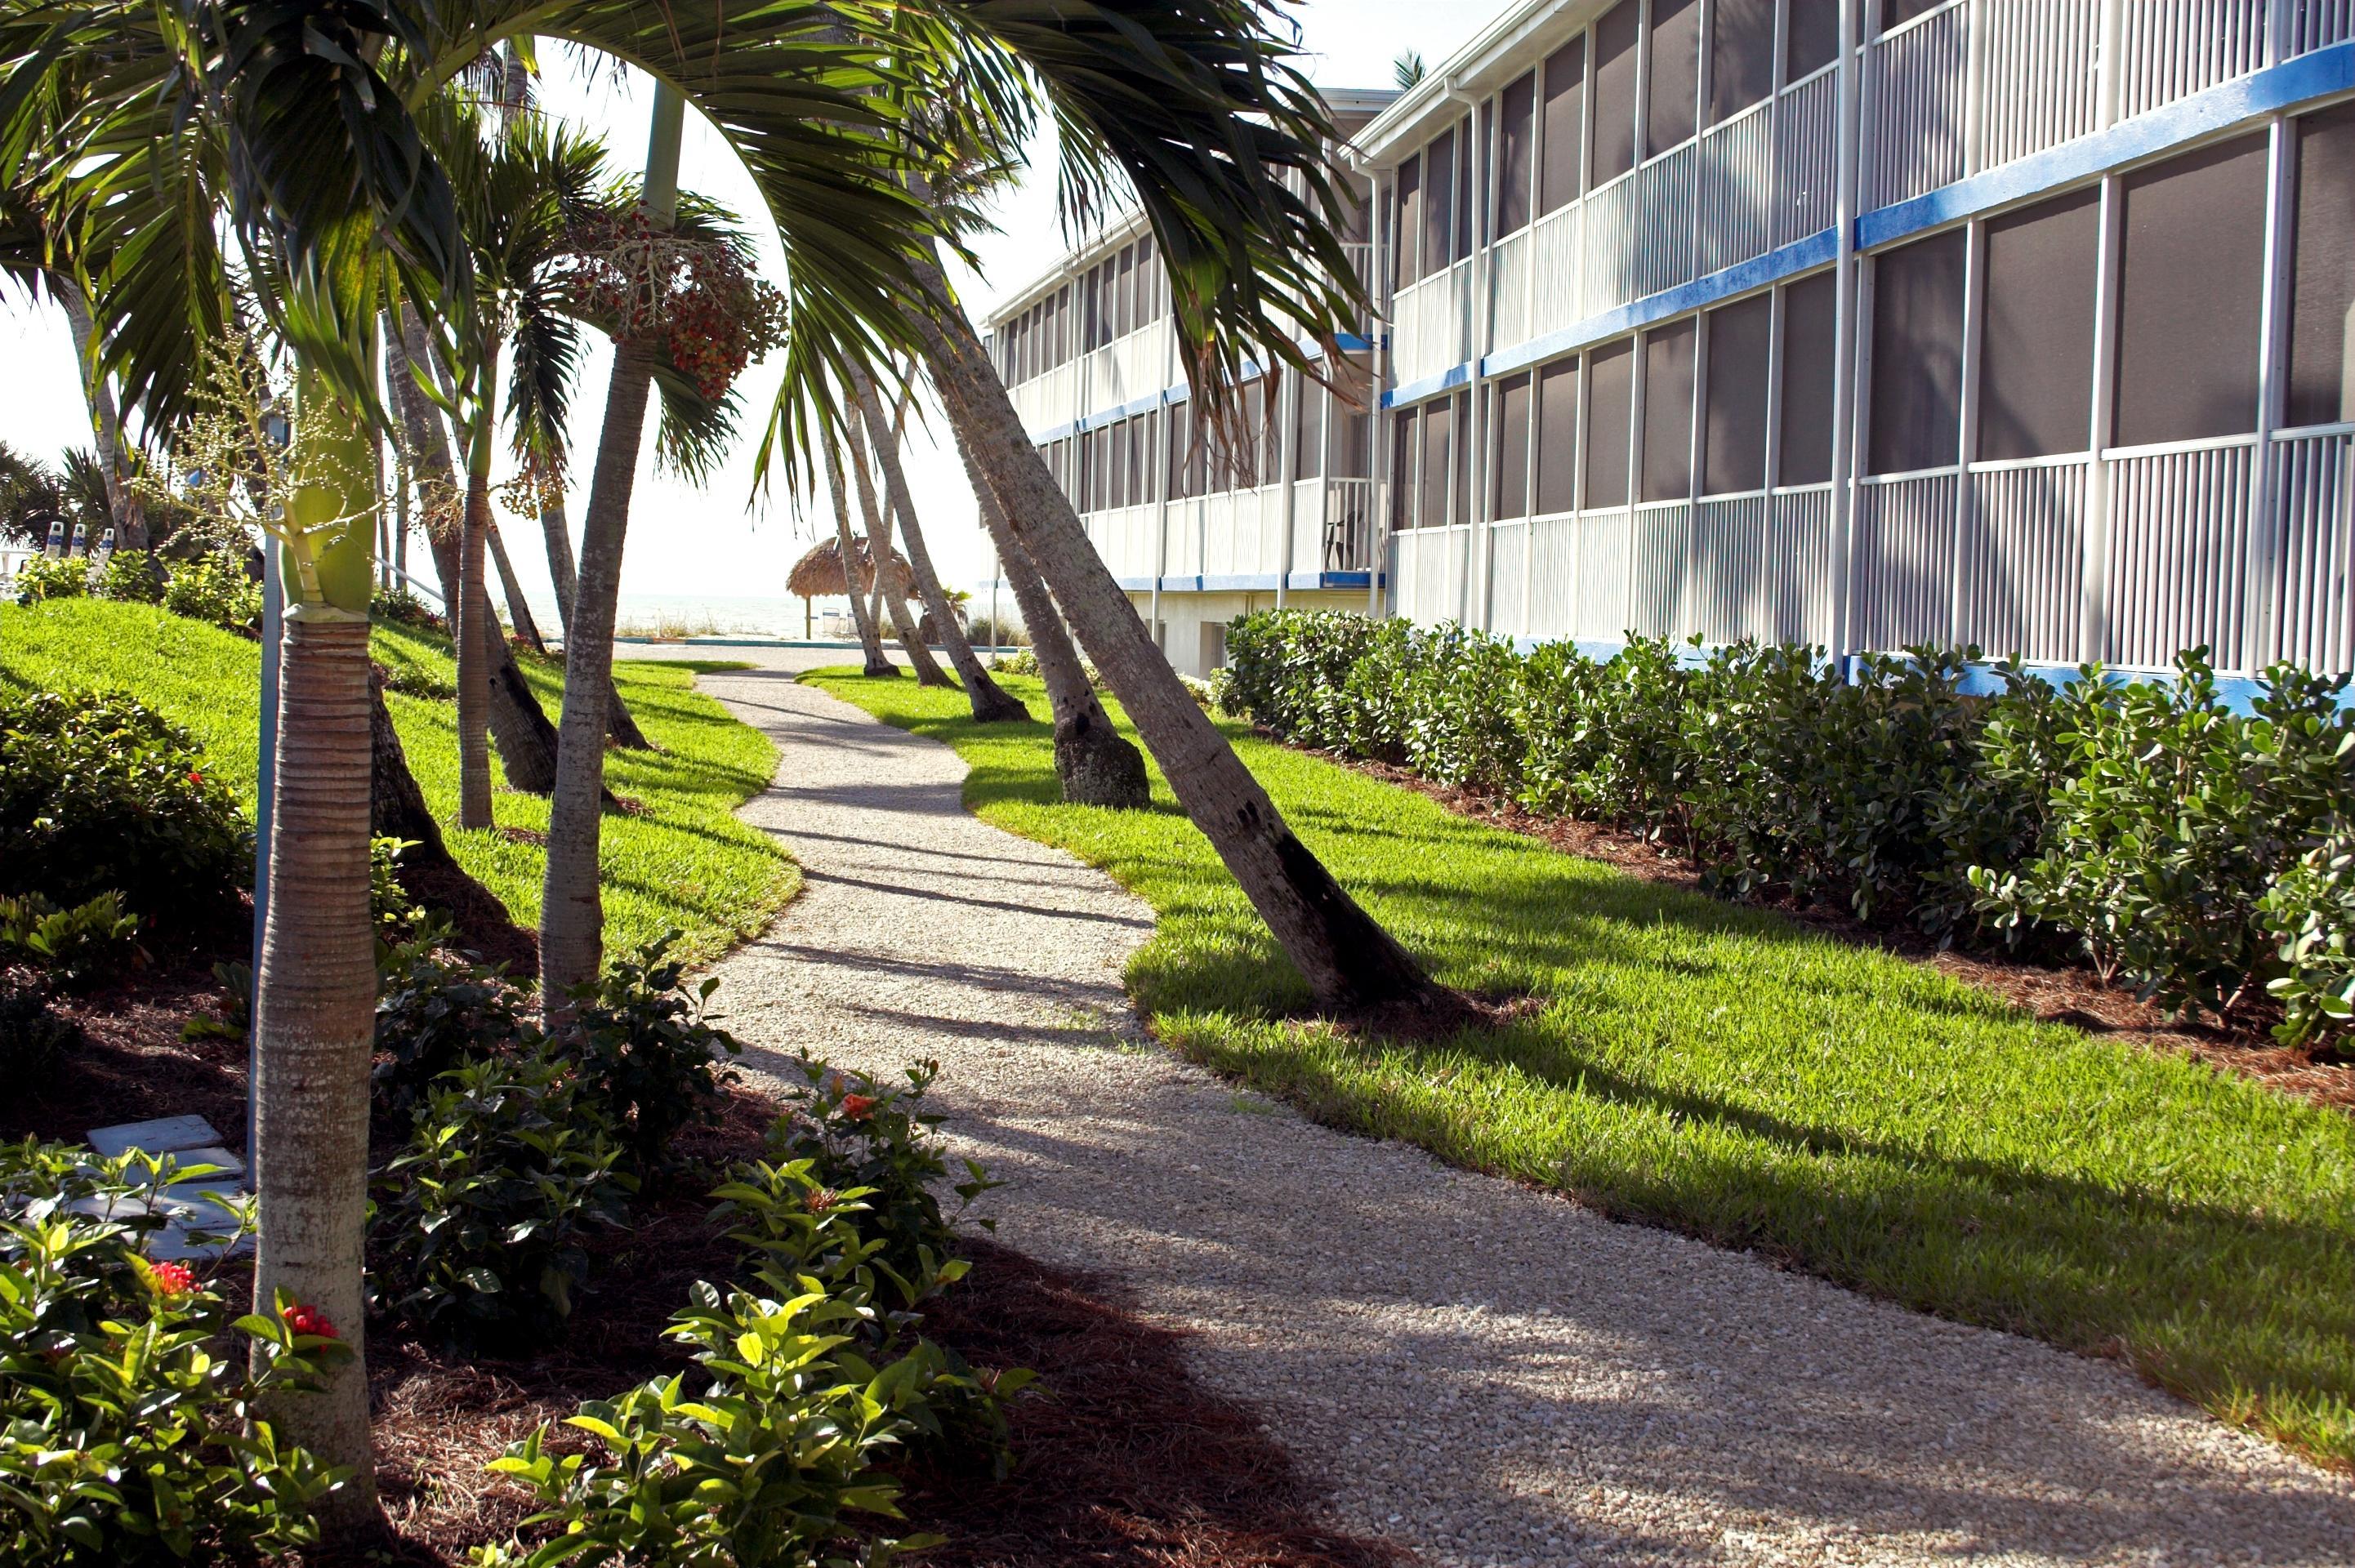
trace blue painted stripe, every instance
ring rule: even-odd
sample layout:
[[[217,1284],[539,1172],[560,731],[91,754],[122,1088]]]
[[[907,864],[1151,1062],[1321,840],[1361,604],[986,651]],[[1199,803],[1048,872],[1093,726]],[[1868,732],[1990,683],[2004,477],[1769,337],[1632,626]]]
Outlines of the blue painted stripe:
[[[1124,577],[1116,579],[1119,587],[1124,591],[1136,592],[1151,592],[1155,585],[1155,578],[1148,577]]]
[[[1384,394],[1380,402],[1383,408],[1414,403],[1469,383],[1474,366],[1467,362],[1452,367],[1440,375],[1401,386]]]
[[[1863,214],[1858,218],[1858,245],[1867,249],[1978,215],[2057,188],[2084,183],[2115,168],[2163,153],[2173,146],[2332,95],[2355,90],[2355,43],[2345,42],[2243,77],[2115,125],[1898,204]]]
[[[1366,591],[1373,586],[1373,573],[1361,571],[1294,572],[1286,581],[1287,590],[1293,592],[1337,591]]]

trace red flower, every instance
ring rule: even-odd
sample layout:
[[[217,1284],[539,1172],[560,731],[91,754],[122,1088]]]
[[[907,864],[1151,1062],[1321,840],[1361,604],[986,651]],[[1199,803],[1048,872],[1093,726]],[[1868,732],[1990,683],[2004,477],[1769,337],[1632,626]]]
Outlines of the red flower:
[[[840,1105],[840,1112],[847,1119],[858,1120],[866,1118],[873,1110],[876,1101],[874,1097],[855,1093],[845,1095]]]
[[[150,1264],[147,1272],[149,1280],[160,1295],[169,1298],[186,1294],[195,1289],[196,1282],[192,1272],[183,1265],[171,1262]]]
[[[338,1332],[330,1320],[314,1308],[302,1304],[293,1304],[282,1309],[282,1319],[294,1333],[333,1340],[340,1338]]]
[[[203,776],[200,771],[191,770],[187,776],[189,781],[196,784],[202,784],[204,780]]]

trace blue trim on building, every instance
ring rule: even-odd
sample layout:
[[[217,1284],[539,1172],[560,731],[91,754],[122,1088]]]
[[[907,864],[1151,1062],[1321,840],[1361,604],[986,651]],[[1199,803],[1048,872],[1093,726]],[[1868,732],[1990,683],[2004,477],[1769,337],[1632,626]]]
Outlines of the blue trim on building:
[[[1469,361],[1452,367],[1442,374],[1402,386],[1383,394],[1380,406],[1386,409],[1396,404],[1412,404],[1470,383],[1474,366]]]
[[[1959,221],[2051,191],[2087,182],[2116,167],[2158,154],[2177,145],[2328,96],[2355,90],[2355,42],[2336,45],[2197,93],[2182,101],[1901,203],[1863,214],[1857,221],[1859,249],[1876,248],[1919,232]]]
[[[1375,575],[1368,570],[1331,572],[1294,572],[1287,580],[1287,590],[1293,592],[1332,591],[1367,591],[1375,586]]]
[[[1239,592],[1275,592],[1281,585],[1288,592],[1346,591],[1365,593],[1384,580],[1367,571],[1295,572],[1286,579],[1274,573],[1164,577],[1158,584],[1163,594]],[[1122,589],[1131,592],[1152,592],[1154,578],[1118,578]]]

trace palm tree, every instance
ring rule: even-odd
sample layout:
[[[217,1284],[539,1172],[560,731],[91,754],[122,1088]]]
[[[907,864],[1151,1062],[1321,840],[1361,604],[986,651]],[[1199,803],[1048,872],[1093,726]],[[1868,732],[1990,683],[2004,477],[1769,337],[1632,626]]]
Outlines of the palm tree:
[[[865,675],[870,678],[897,678],[900,672],[883,649],[879,631],[868,604],[862,600],[862,591],[853,565],[859,557],[851,525],[839,450],[830,443],[825,450],[825,462],[836,526],[837,552],[845,566],[845,588],[852,619],[862,646]],[[876,558],[874,574],[879,582],[890,569],[890,556]]]
[[[890,515],[879,506],[864,437],[855,429],[846,429],[844,435],[850,471],[867,530],[870,553],[878,562],[888,562],[892,556]],[[890,574],[879,569],[877,587],[892,622],[895,633],[921,686],[945,686],[952,683],[923,641],[899,585],[886,581]]]
[[[887,499],[896,515],[915,583],[965,691],[975,722],[1029,721],[1028,708],[998,687],[977,659],[941,586],[921,533],[898,453],[899,433],[886,416],[874,382],[863,368],[854,371],[852,391],[882,471]]]

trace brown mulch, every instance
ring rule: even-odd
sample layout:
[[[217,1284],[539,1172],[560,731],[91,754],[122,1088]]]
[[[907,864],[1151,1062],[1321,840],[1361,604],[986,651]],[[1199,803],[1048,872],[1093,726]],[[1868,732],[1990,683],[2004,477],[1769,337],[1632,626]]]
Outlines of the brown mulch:
[[[2089,969],[1998,955],[1939,949],[1934,942],[1906,929],[1869,927],[1838,906],[1760,900],[1803,926],[1852,945],[1870,947],[1923,962],[2036,1017],[2163,1052],[2189,1056],[2320,1104],[2355,1112],[2355,1062],[2278,1045],[2261,1026],[2235,1029],[2186,1022],[2104,982]],[[1699,871],[1636,833],[1593,822],[1534,813],[1515,802],[1459,787],[1436,785],[1399,768],[1311,748],[1295,747],[1391,784],[1416,791],[1459,815],[1546,842],[1561,852],[1602,863],[1642,880],[1694,892],[1702,890]]]

